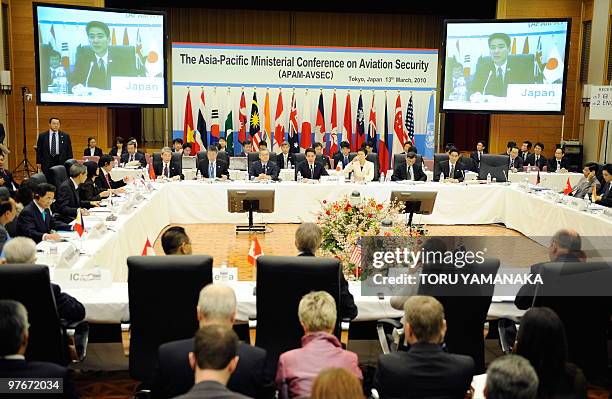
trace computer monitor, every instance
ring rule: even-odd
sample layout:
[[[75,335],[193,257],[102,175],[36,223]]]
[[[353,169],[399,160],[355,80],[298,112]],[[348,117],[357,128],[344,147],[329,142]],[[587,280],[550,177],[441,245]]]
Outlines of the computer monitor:
[[[405,213],[414,213],[428,215],[432,213],[436,201],[437,191],[417,191],[404,190],[400,191],[392,191],[390,201],[403,202],[407,205],[404,210]]]
[[[249,222],[248,226],[240,225],[236,227],[236,233],[243,232],[266,232],[266,227],[262,225],[253,225],[253,213],[272,213],[274,209],[275,190],[251,190],[231,189],[227,191],[228,205],[228,211],[231,213],[240,213],[249,212]]]
[[[491,178],[495,178],[497,182],[506,182],[508,173],[509,165],[509,156],[507,155],[483,154],[481,158],[479,174],[478,176],[480,180],[486,180],[489,173]]]
[[[196,156],[183,156],[182,159],[182,168],[185,169],[196,169]]]
[[[236,170],[241,170],[246,171],[247,169],[247,157],[230,157],[229,168],[229,169]]]

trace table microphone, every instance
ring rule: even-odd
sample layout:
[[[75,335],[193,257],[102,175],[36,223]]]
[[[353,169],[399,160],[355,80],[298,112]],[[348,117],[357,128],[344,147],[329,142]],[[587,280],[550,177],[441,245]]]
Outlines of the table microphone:
[[[91,61],[90,64],[89,70],[86,78],[85,85],[87,87],[88,87],[88,83],[92,70],[94,63],[94,61]]]
[[[486,89],[491,77],[493,73],[492,69],[491,71],[490,69],[487,79],[483,88],[483,95],[486,94]]]

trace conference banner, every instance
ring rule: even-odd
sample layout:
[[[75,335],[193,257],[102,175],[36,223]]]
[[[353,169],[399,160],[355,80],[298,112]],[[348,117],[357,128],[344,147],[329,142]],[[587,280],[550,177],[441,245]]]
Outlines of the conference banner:
[[[371,143],[381,156],[383,151],[389,161],[391,154],[401,152],[404,142],[413,140],[421,154],[433,157],[438,57],[437,49],[425,49],[273,46],[265,45],[235,45],[200,43],[172,43],[173,137],[184,138],[198,149],[226,137],[231,151],[238,155],[242,150],[241,142],[247,140],[257,148],[259,142],[266,141],[270,149],[279,153],[282,141],[288,141],[293,152],[301,151],[317,142],[321,142],[327,155],[339,151],[340,141],[350,141],[352,151],[365,142]]]

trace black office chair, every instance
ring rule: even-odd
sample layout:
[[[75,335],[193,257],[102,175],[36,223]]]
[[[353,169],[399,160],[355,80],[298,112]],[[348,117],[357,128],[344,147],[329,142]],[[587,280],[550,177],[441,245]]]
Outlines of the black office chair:
[[[45,175],[41,172],[39,172],[30,177],[29,180],[33,180],[34,181],[38,184],[43,183],[47,183],[47,179]]]
[[[158,346],[166,342],[193,337],[198,328],[196,309],[200,290],[206,285],[212,282],[212,270],[213,258],[205,255],[197,255],[185,256],[174,255],[157,257],[133,256],[128,258],[128,282],[130,325],[130,346],[129,371],[132,378],[149,384],[157,361]]]
[[[171,163],[179,165],[179,170],[183,171],[182,170],[182,159],[183,157],[181,153],[172,153]]]
[[[259,153],[257,152],[252,152],[247,154],[247,169],[250,169],[252,164],[253,163],[259,160]]]
[[[449,155],[445,153],[437,153],[435,154],[434,155],[434,169],[434,178],[440,174],[440,162],[449,160]]]
[[[227,165],[229,165],[229,156],[227,152],[225,151],[218,151],[217,155],[217,159],[220,159],[226,162]]]
[[[367,153],[366,159],[374,164],[374,176],[373,181],[378,181],[380,177],[380,167],[378,155],[378,154],[373,152],[368,154]]]
[[[206,151],[200,151],[196,153],[197,161],[197,165],[199,165],[201,161],[202,161],[207,158]]]
[[[341,304],[340,287],[340,273],[342,273],[339,261],[333,258],[303,257],[293,256],[262,256],[257,259],[257,277],[256,294],[257,318],[250,321],[251,331],[251,343],[267,350],[270,370],[275,370],[278,358],[283,352],[301,347],[301,338],[304,334],[298,318],[298,306],[301,299],[304,295],[312,291],[326,291],[335,298],[337,314],[340,315]],[[348,321],[342,321],[338,315],[336,334],[345,345],[348,340]]]
[[[57,165],[49,168],[49,183],[53,185],[57,188],[65,181],[68,180],[68,175],[65,166],[61,165]]]
[[[154,168],[154,170],[160,170],[161,168],[162,161],[161,156],[161,152],[154,152],[152,155],[152,164]]]
[[[69,177],[70,174],[70,170],[71,166],[75,165],[79,163],[77,160],[73,159],[69,159],[65,161],[64,165],[66,172]]]
[[[470,157],[460,156],[459,161],[463,166],[465,168],[462,170],[467,171],[473,171],[475,167],[474,166],[473,160]]]
[[[306,161],[305,154],[303,153],[296,153],[294,154],[295,158],[295,164],[296,168],[302,162]]]
[[[11,299],[22,303],[28,311],[28,320],[30,325],[28,346],[25,355],[27,360],[34,361],[47,361],[62,365],[66,365],[73,361],[81,361],[85,358],[88,339],[89,324],[84,321],[72,323],[62,322],[58,315],[54,296],[52,291],[48,267],[41,265],[12,265],[8,264],[0,267],[0,299]],[[74,343],[77,357],[73,360],[70,355],[69,344]]]
[[[507,181],[508,176],[509,162],[509,155],[483,154],[481,158],[479,173],[478,178],[484,181],[489,173],[493,177],[499,182],[503,182]]]

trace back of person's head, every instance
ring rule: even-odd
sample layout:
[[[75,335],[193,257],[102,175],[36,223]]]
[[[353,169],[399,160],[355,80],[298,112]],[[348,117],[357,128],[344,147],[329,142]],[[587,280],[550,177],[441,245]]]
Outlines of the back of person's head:
[[[322,238],[322,230],[317,224],[313,223],[302,223],[298,228],[295,234],[295,245],[300,252],[311,253],[315,253],[319,248],[321,244]]]
[[[0,357],[17,354],[20,348],[27,343],[27,338],[29,326],[27,311],[25,307],[19,302],[12,300],[0,300]]]
[[[364,398],[361,382],[356,376],[344,368],[328,368],[321,371],[318,375],[313,384],[311,392],[310,399],[360,399]]]
[[[218,324],[210,324],[202,327],[196,332],[194,342],[194,348],[193,352],[197,366],[201,370],[224,370],[236,357],[239,342],[236,334],[230,326]]]
[[[528,360],[518,355],[509,354],[496,359],[490,364],[487,370],[487,377],[485,389],[485,397],[488,399],[535,399],[538,391],[538,376]]]
[[[445,326],[444,309],[441,303],[436,299],[430,296],[421,296],[417,295],[409,298],[404,305],[404,319],[410,328],[417,342],[422,342],[439,343],[443,338],[445,331]]]
[[[299,303],[298,312],[299,319],[305,331],[309,333],[322,331],[327,332],[333,331],[335,327],[337,315],[336,303],[333,297],[328,293],[324,291],[313,291],[303,296]]]
[[[34,196],[34,192],[36,188],[40,183],[35,179],[29,179],[22,183],[22,184],[16,192],[15,197],[16,202],[20,203],[24,206],[28,205],[32,200]]]
[[[197,309],[201,318],[208,322],[233,322],[236,312],[237,302],[235,294],[232,288],[223,284],[209,284],[200,291]]]
[[[99,158],[98,165],[101,168],[106,166],[114,162],[114,158],[112,156],[108,155],[103,155]],[[120,155],[122,154],[117,154]]]
[[[555,233],[551,239],[551,244],[554,243],[560,248],[564,250],[571,251],[577,251],[581,250],[581,237],[576,231],[568,229],[562,229]]]
[[[82,164],[86,167],[87,171],[87,178],[90,179],[94,179],[96,176],[98,168],[98,164],[95,162],[91,161],[87,161]]]
[[[87,173],[87,167],[81,164],[75,164],[70,167],[70,171],[69,174],[71,178],[76,178],[85,173]]]
[[[535,307],[526,312],[521,321],[516,347],[516,354],[523,356],[532,364],[540,380],[539,387],[540,397],[544,397],[563,377],[565,370],[567,358],[567,342],[563,324],[559,317],[552,309],[545,307]]]
[[[183,227],[175,226],[169,228],[162,234],[161,241],[162,247],[165,254],[168,255],[177,254],[182,245],[189,244],[190,240],[186,233],[185,229]]]
[[[6,242],[3,249],[7,263],[12,264],[34,264],[36,261],[36,244],[31,238],[19,236],[20,237],[15,237]]]

